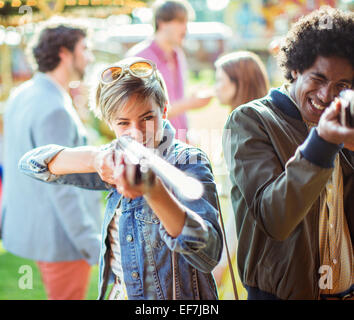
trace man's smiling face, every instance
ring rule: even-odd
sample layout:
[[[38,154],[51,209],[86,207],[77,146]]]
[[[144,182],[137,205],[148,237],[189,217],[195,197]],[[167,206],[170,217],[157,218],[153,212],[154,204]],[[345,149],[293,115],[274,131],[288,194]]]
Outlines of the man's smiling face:
[[[290,94],[299,107],[304,120],[317,124],[323,112],[340,92],[345,89],[352,87],[354,76],[354,68],[349,61],[343,58],[333,56],[331,57],[326,57],[318,56],[313,65],[309,68],[301,73],[297,71],[292,71],[292,76],[294,80],[291,85]]]

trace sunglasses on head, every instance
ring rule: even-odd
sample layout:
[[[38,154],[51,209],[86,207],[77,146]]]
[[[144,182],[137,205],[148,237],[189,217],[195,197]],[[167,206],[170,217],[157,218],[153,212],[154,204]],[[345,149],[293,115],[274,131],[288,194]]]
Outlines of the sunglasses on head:
[[[101,73],[100,81],[104,84],[109,84],[114,82],[118,80],[127,72],[133,76],[139,78],[144,78],[152,76],[156,70],[156,66],[151,60],[139,60],[123,66],[113,66],[106,69]]]

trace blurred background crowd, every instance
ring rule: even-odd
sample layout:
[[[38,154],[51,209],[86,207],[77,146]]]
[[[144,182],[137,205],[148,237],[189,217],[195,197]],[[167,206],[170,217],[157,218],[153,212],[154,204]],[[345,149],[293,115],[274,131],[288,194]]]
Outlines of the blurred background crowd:
[[[354,0],[188,0],[195,13],[194,20],[188,22],[187,33],[183,43],[183,49],[186,56],[188,73],[185,88],[187,95],[197,91],[201,95],[213,96],[203,108],[190,108],[186,114],[188,121],[188,141],[204,150],[209,156],[212,163],[221,201],[223,214],[226,221],[229,245],[233,258],[234,268],[236,272],[235,256],[236,240],[230,202],[227,175],[221,150],[221,138],[223,127],[230,112],[237,103],[231,105],[231,101],[223,101],[218,93],[218,83],[223,79],[217,69],[222,67],[223,61],[218,59],[226,54],[238,51],[247,51],[255,54],[255,59],[263,68],[267,83],[264,88],[264,95],[269,87],[278,87],[284,80],[275,60],[282,37],[287,33],[290,25],[300,17],[324,5],[350,10],[354,10]],[[0,0],[0,169],[2,161],[2,117],[8,97],[13,89],[33,76],[34,71],[26,54],[26,48],[36,30],[49,21],[57,23],[70,21],[89,29],[89,45],[95,58],[88,68],[83,82],[75,81],[70,84],[70,94],[76,109],[89,134],[90,144],[100,145],[109,141],[115,136],[105,124],[93,116],[88,107],[90,87],[103,67],[125,57],[130,48],[154,34],[152,5],[155,1],[112,0]],[[0,239],[0,299],[45,299],[46,295],[35,264],[28,260],[13,256],[2,247]],[[225,270],[227,261],[223,259],[221,263],[222,269],[214,270],[221,299],[232,299],[233,295],[229,275]],[[18,287],[19,267],[27,264],[33,267],[34,283],[32,290],[24,290]],[[90,286],[87,299],[95,299],[97,294],[97,268],[92,271]],[[237,278],[240,299],[245,299],[247,294]],[[102,196],[102,208],[105,200]]]

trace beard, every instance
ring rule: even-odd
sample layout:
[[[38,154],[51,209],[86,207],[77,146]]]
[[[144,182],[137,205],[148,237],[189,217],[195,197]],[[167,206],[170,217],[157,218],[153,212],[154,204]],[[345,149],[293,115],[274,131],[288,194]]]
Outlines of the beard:
[[[78,62],[78,61],[75,56],[73,62],[73,76],[75,79],[76,80],[82,81],[84,79],[85,73],[85,68],[81,66]]]
[[[83,80],[85,75],[85,71],[79,68],[74,68],[75,77],[76,79],[81,81]]]

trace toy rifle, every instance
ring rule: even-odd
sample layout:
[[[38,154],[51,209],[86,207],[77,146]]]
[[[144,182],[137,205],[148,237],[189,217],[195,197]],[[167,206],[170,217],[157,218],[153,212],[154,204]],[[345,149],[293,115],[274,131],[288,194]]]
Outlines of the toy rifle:
[[[204,189],[202,183],[198,180],[186,174],[156,154],[150,149],[144,146],[128,136],[125,135],[118,138],[116,144],[116,150],[122,151],[128,159],[134,166],[130,166],[131,170],[127,166],[127,179],[132,185],[143,183],[150,185],[154,182],[154,175],[158,176],[176,193],[189,200],[198,200],[203,194]]]

